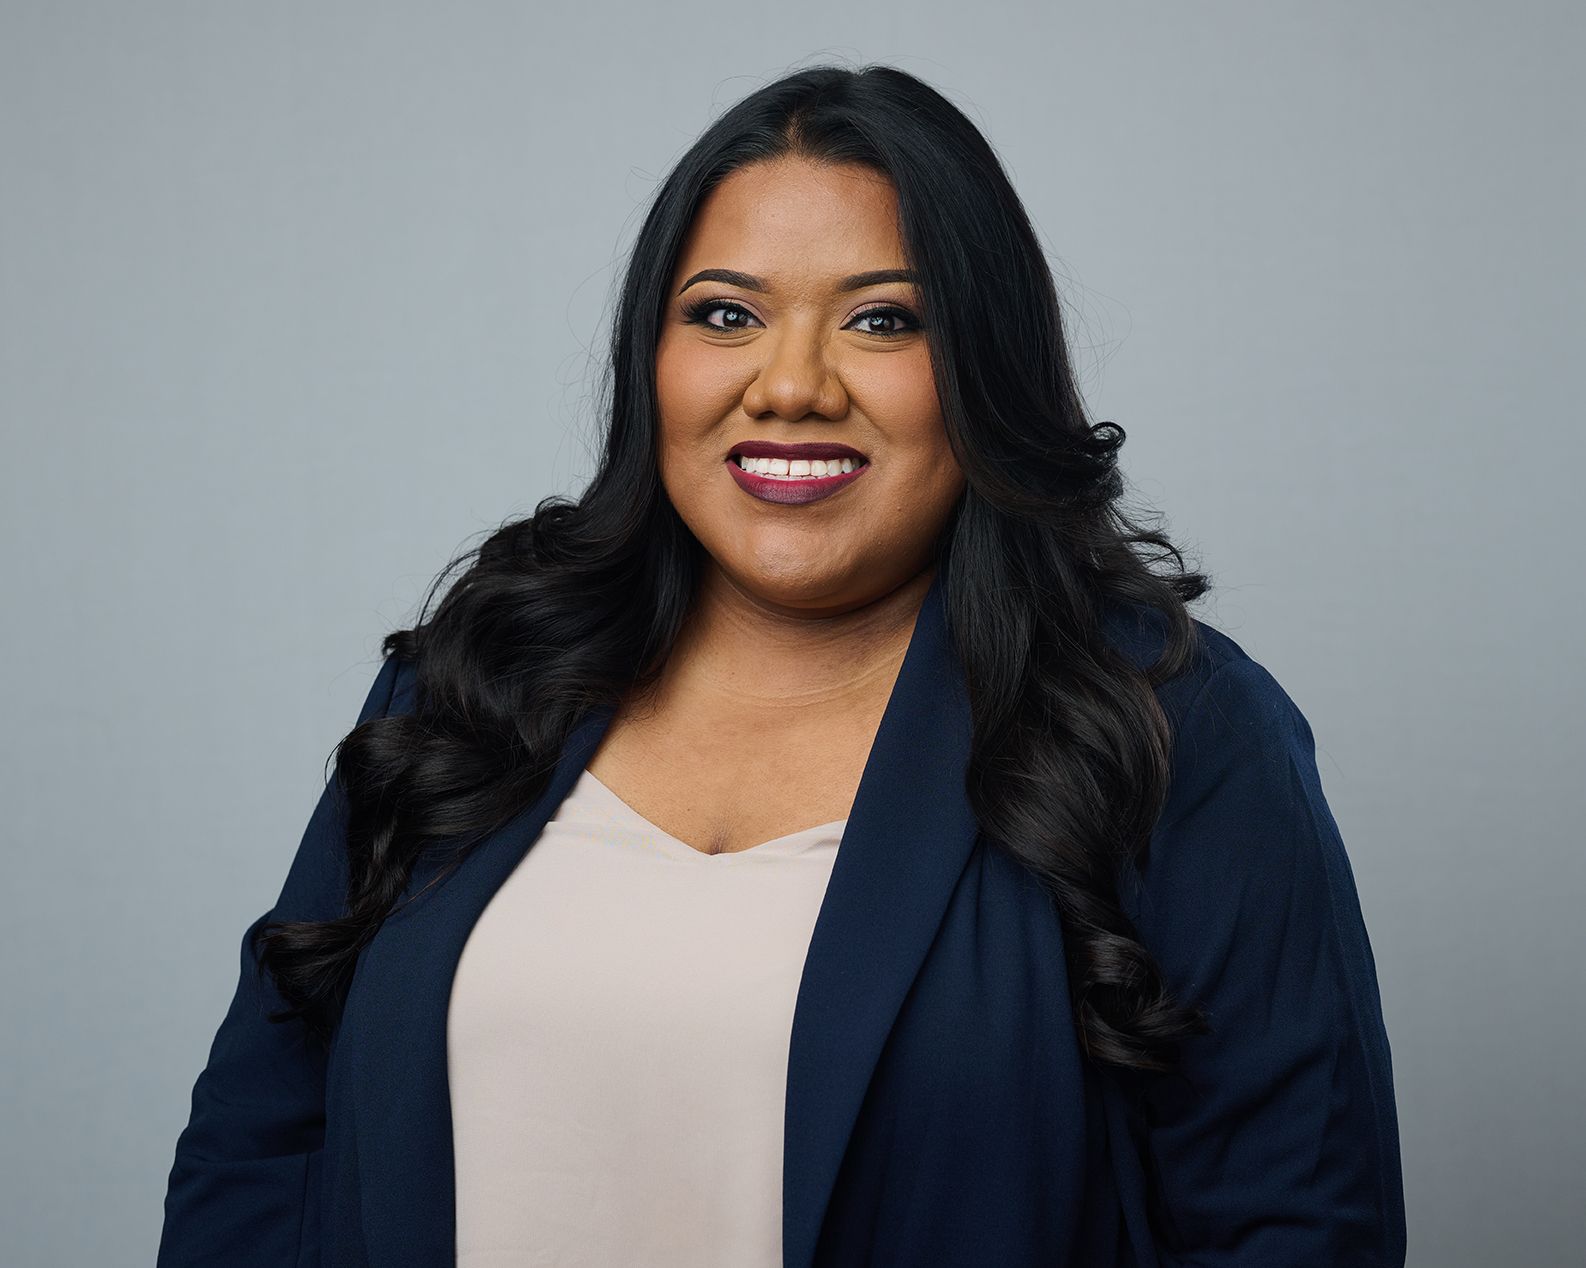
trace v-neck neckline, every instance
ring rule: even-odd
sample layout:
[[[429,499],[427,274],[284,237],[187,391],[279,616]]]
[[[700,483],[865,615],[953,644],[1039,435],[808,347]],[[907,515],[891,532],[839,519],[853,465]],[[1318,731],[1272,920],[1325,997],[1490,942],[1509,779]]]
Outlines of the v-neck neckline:
[[[662,829],[630,805],[586,767],[581,774],[618,814],[630,820],[636,828],[655,838],[675,854],[714,863],[740,858],[779,856],[802,852],[820,840],[826,840],[835,835],[839,838],[848,821],[846,817],[782,835],[739,850],[714,853],[703,851]]]
[[[786,1121],[798,1127],[786,1136],[782,1173],[782,1260],[791,1268],[813,1268],[827,1209],[855,1192],[837,1182],[867,1096],[909,993],[939,936],[965,932],[954,894],[982,840],[964,779],[974,733],[967,684],[946,623],[946,558],[925,599],[866,762],[805,956],[787,1054]],[[369,1260],[394,1268],[424,1268],[454,1257],[457,1220],[452,1117],[448,1094],[447,1013],[459,959],[482,912],[532,849],[612,724],[614,707],[608,701],[588,708],[573,723],[539,794],[466,854],[460,865],[450,851],[428,851],[412,870],[400,901],[362,952],[326,1074],[343,1107],[327,1121],[327,1159],[334,1158],[335,1236],[366,1242]],[[757,870],[754,850],[719,857],[692,853],[692,872],[742,875]],[[1061,1078],[1081,1088],[1079,1067],[1064,1047],[1045,1089]],[[399,689],[403,711],[411,709],[418,684],[411,669]],[[1084,1141],[1064,1139],[1065,1156],[1079,1167]],[[813,850],[780,863],[800,866],[829,852]],[[984,866],[994,873],[1003,865],[988,848]]]

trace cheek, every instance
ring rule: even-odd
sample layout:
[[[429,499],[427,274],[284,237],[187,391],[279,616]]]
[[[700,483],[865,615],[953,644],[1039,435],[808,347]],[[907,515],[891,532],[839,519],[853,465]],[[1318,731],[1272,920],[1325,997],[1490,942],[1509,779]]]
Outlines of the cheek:
[[[923,346],[906,352],[872,358],[864,368],[862,379],[855,377],[853,383],[855,400],[863,402],[878,426],[894,444],[916,453],[947,447],[939,400],[927,350]]]
[[[893,376],[886,386],[887,398],[892,404],[890,412],[902,419],[915,421],[923,430],[928,430],[933,436],[941,427],[941,409],[934,381],[930,373],[928,362],[922,357],[919,364],[906,373]]]
[[[709,538],[713,523],[720,516],[719,491],[712,491],[707,477],[702,474],[702,460],[717,444],[721,420],[729,415],[737,396],[722,374],[721,359],[700,355],[697,345],[685,338],[671,338],[664,334],[658,344],[655,359],[655,386],[658,412],[657,457],[659,475],[671,504],[696,533]]]
[[[667,431],[682,432],[715,422],[726,416],[741,397],[741,387],[722,357],[708,355],[709,351],[688,339],[663,336],[657,348],[655,364],[657,399],[664,436]]]
[[[905,359],[899,356],[897,370],[876,378],[869,384],[870,400],[884,403],[884,412],[878,411],[877,420],[887,438],[886,449],[895,455],[894,474],[921,495],[950,502],[963,487],[964,479],[947,436],[938,395],[923,354],[918,364],[903,365]]]

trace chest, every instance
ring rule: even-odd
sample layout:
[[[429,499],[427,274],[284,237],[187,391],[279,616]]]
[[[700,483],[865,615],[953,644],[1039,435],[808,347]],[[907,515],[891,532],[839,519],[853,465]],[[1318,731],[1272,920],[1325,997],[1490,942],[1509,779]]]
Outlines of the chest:
[[[707,711],[677,707],[619,710],[586,768],[639,815],[669,835],[707,854],[736,852],[849,815],[885,704],[883,699],[810,714]]]

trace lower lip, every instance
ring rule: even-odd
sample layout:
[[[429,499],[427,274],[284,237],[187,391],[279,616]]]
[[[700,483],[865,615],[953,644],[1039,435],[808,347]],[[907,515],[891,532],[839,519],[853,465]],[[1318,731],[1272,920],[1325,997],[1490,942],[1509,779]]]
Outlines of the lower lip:
[[[868,469],[868,462],[849,472],[817,477],[775,478],[764,476],[744,470],[735,458],[729,457],[726,462],[732,476],[747,493],[761,500],[781,504],[801,504],[817,501],[829,496],[852,482]]]

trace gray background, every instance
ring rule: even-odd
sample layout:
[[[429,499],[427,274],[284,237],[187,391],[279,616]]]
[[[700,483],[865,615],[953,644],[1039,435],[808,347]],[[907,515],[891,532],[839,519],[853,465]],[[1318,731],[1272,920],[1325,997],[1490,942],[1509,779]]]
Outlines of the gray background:
[[[1374,947],[1394,1055],[1414,1265],[1575,1264],[1582,1244],[1581,773],[1580,386],[1583,316],[1581,19],[1565,3],[884,5],[172,4],[5,3],[0,10],[0,513],[3,531],[4,1065],[0,1218],[10,1265],[151,1263],[174,1140],[233,983],[240,932],[273,902],[320,786],[323,760],[352,721],[377,665],[377,645],[456,548],[589,475],[592,374],[619,262],[656,180],[719,109],[772,77],[817,60],[888,61],[929,79],[970,112],[1003,156],[1058,269],[1094,416],[1123,424],[1136,494],[1221,585],[1200,613],[1272,670],[1313,722],[1324,784],[1350,850]]]

